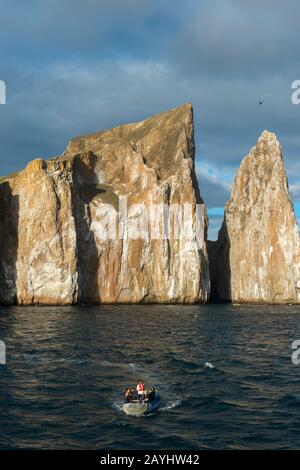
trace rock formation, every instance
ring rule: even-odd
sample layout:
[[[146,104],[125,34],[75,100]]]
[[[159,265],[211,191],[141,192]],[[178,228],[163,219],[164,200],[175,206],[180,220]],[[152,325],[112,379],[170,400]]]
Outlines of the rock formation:
[[[243,160],[234,181],[230,199],[226,204],[223,224],[216,242],[209,242],[209,253],[212,288],[212,297],[224,301],[262,303],[300,303],[300,242],[299,233],[292,203],[289,195],[287,178],[283,161],[281,146],[274,134],[264,131],[257,144]]]
[[[195,175],[194,162],[193,116],[191,105],[187,104],[139,123],[126,125],[72,140],[63,156],[47,161],[40,159],[33,160],[22,172],[2,180],[0,187],[0,302],[22,304],[73,304],[77,302],[124,303],[152,302],[181,303],[207,302],[209,295],[210,285],[206,241],[201,242],[196,215],[196,204],[202,204]],[[159,219],[159,227],[163,224],[155,210],[161,204],[179,206],[190,205],[192,209],[192,219],[189,238],[170,235],[162,239],[155,239],[142,232],[136,239],[127,235],[131,227],[143,213],[143,206],[138,207],[136,203],[154,208],[154,217]],[[125,227],[118,214],[124,207],[125,196],[128,209],[128,223]],[[116,217],[117,237],[109,223]],[[176,214],[171,220],[169,230],[176,224]],[[136,208],[130,213],[133,203]]]

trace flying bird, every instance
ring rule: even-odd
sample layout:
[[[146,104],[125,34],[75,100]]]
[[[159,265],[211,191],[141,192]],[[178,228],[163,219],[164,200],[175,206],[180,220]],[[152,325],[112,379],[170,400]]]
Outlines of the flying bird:
[[[263,101],[259,101],[258,105],[262,105],[263,103]]]

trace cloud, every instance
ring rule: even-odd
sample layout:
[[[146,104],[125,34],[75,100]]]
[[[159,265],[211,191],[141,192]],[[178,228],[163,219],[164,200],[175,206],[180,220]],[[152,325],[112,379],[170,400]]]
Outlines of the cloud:
[[[231,171],[224,168],[218,167],[215,165],[204,160],[202,160],[197,162],[196,169],[197,176],[199,180],[205,180],[213,184],[219,185],[221,187],[226,191],[230,191],[231,187],[231,183],[233,179],[233,175]]]
[[[295,201],[300,202],[300,180],[298,183],[292,184],[289,185],[289,189],[292,196]]]
[[[147,25],[156,11],[161,11],[160,2],[143,0],[44,0],[42,4],[39,0],[28,0],[24,3],[17,0],[10,0],[1,9],[1,18],[0,41],[6,52],[14,56],[23,57],[45,62],[62,56],[76,58],[82,57],[91,58],[118,58],[122,55],[127,55],[131,49],[133,54],[139,54],[141,41],[145,47],[147,41],[147,34],[151,33],[152,28]]]
[[[217,216],[212,213],[209,210],[208,212],[209,221],[208,234],[208,239],[212,241],[217,240],[218,238],[218,233],[222,224],[223,220],[223,217]]]
[[[283,72],[281,67],[297,68],[297,55],[293,46],[297,40],[297,17],[294,12],[300,8],[295,0],[290,0],[288,9],[280,0],[251,1],[251,4],[234,0],[217,0],[213,2],[206,0],[200,2],[190,2],[193,6],[186,21],[182,22],[175,39],[174,43],[169,45],[173,60],[179,56],[178,66],[184,74],[197,74],[209,76],[234,77],[239,76],[247,79],[264,75],[269,77],[271,73]]]
[[[208,208],[222,207],[229,198],[230,194],[231,184],[233,177],[233,173],[229,169],[220,167],[210,162],[204,160],[196,161],[196,172],[199,183],[200,193],[203,198],[205,203]]]

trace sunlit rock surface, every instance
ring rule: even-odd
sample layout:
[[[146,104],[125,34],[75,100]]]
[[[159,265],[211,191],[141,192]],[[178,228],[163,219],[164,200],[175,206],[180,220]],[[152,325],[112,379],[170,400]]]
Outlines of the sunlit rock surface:
[[[227,203],[225,209],[224,221],[219,234],[217,242],[209,242],[211,280],[212,284],[212,298],[225,301],[265,303],[300,303],[300,244],[299,233],[292,203],[289,195],[287,177],[282,156],[282,150],[279,142],[274,134],[264,131],[257,144],[243,160],[234,181],[230,199]]]
[[[47,161],[40,159],[32,161],[23,171],[12,177],[2,180],[0,187],[0,302],[23,304],[72,304],[78,302],[113,303],[163,302],[170,303],[184,303],[205,302],[209,299],[210,286],[206,239],[203,244],[199,238],[195,214],[197,204],[202,204],[195,175],[194,160],[193,114],[191,105],[187,104],[139,123],[124,125],[113,129],[74,139],[61,157]],[[144,234],[136,239],[128,236],[123,239],[118,236],[121,231],[128,233],[142,213],[137,206],[130,212],[132,204],[143,204],[149,207],[157,204],[180,205],[189,204],[192,208],[192,223],[189,237],[154,239]],[[118,215],[116,220],[117,232],[116,237],[111,232],[111,220],[116,212],[122,209],[125,196],[129,215],[129,226],[120,226]],[[172,218],[171,225],[176,223]]]

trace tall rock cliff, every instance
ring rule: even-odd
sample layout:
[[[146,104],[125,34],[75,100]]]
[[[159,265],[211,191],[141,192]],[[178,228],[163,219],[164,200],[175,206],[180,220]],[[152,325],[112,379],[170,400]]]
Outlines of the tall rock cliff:
[[[72,304],[78,302],[113,303],[161,302],[182,303],[207,302],[210,286],[206,240],[202,236],[206,237],[206,219],[202,235],[196,215],[198,204],[202,204],[195,175],[194,164],[193,114],[191,105],[187,104],[139,123],[126,125],[72,140],[63,156],[47,161],[40,159],[34,160],[18,175],[2,180],[0,187],[0,302],[23,304]],[[180,217],[175,211],[169,219],[167,237],[153,236],[153,232],[144,230],[153,222],[160,235],[166,229],[163,207],[191,207],[191,214],[188,239],[184,234],[175,237],[173,230]],[[121,217],[121,213],[127,213],[127,222]]]
[[[282,149],[275,135],[264,130],[257,144],[243,160],[234,181],[230,199],[226,204],[223,224],[219,233],[217,242],[209,242],[209,251],[212,288],[212,297],[224,301],[266,303],[300,303],[300,242],[299,233],[292,203],[289,195],[287,177],[282,156]]]

